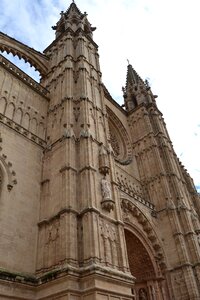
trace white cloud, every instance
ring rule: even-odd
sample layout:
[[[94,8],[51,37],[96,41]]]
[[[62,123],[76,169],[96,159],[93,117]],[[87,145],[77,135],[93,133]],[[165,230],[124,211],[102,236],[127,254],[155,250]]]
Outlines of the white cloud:
[[[144,78],[149,77],[153,92],[159,95],[157,102],[160,109],[163,113],[176,151],[178,155],[182,153],[181,160],[195,180],[196,185],[200,185],[200,179],[199,175],[200,163],[198,152],[200,148],[200,136],[198,124],[200,124],[199,111],[199,78],[200,61],[199,57],[200,49],[200,44],[198,40],[200,24],[199,12],[200,6],[199,0],[175,0],[162,1],[158,0],[87,0],[83,1],[77,0],[76,3],[82,12],[87,11],[89,20],[97,29],[94,34],[94,40],[99,45],[100,61],[104,82],[115,99],[122,103],[122,96],[121,87],[125,84],[127,57],[139,74]],[[60,10],[66,10],[71,2],[64,0],[37,0],[33,1],[25,0],[0,1],[0,26],[1,30],[41,51],[54,39],[54,33],[50,27],[58,22]],[[199,133],[194,136],[194,132]]]

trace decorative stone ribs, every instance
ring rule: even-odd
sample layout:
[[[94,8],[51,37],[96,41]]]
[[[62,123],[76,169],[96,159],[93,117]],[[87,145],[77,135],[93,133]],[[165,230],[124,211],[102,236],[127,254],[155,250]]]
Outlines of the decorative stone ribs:
[[[142,226],[144,233],[145,231],[146,236],[150,241],[153,248],[156,254],[156,257],[161,270],[163,270],[167,267],[164,261],[164,255],[158,239],[154,231],[150,222],[149,221],[136,205],[134,205],[131,201],[124,199],[121,200],[121,205],[123,213],[123,219],[125,223],[134,224],[138,223]]]

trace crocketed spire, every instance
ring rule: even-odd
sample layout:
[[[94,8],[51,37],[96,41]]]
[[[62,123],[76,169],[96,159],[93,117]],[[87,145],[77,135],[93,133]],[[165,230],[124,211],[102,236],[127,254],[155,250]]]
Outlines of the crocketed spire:
[[[56,39],[68,29],[70,29],[74,32],[77,32],[77,30],[81,30],[86,34],[92,37],[92,33],[96,28],[91,26],[91,25],[87,19],[87,14],[86,12],[82,13],[81,12],[73,0],[66,12],[62,11],[61,11],[60,15],[61,15],[60,19],[55,26],[51,27],[56,31]]]
[[[147,81],[144,82],[134,69],[131,64],[128,64],[127,71],[126,84],[125,88],[123,87],[124,98],[125,106],[126,110],[129,111],[133,109],[137,106],[142,103],[146,103],[151,102],[154,97],[151,91]]]

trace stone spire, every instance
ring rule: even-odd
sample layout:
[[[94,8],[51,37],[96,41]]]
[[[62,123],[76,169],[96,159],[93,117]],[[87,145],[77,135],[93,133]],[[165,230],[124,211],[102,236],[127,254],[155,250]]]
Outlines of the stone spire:
[[[126,110],[129,111],[133,109],[142,103],[148,103],[153,101],[154,97],[151,91],[147,80],[144,82],[134,69],[131,64],[128,64],[127,71],[126,85],[125,88],[123,87],[124,98]]]
[[[127,89],[128,87],[128,85],[133,84],[138,84],[140,82],[144,83],[143,81],[132,66],[131,64],[128,64],[127,71],[126,86]]]
[[[91,26],[87,19],[87,14],[86,12],[82,13],[81,12],[77,6],[74,1],[73,1],[69,7],[66,11],[67,12],[61,11],[60,15],[62,15],[56,25],[56,26],[51,27],[56,31],[56,38],[57,38],[68,29],[70,29],[75,32],[79,29],[80,30],[84,31],[85,33],[91,37],[92,37],[92,33],[96,28]]]

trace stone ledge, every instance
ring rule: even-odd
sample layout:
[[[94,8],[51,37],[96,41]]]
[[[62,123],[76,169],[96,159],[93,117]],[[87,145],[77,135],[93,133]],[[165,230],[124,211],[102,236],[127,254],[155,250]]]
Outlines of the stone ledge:
[[[20,134],[34,143],[38,145],[43,148],[47,147],[46,146],[46,142],[42,139],[29,131],[20,125],[11,120],[2,114],[0,112],[0,123],[1,123],[13,130]]]

